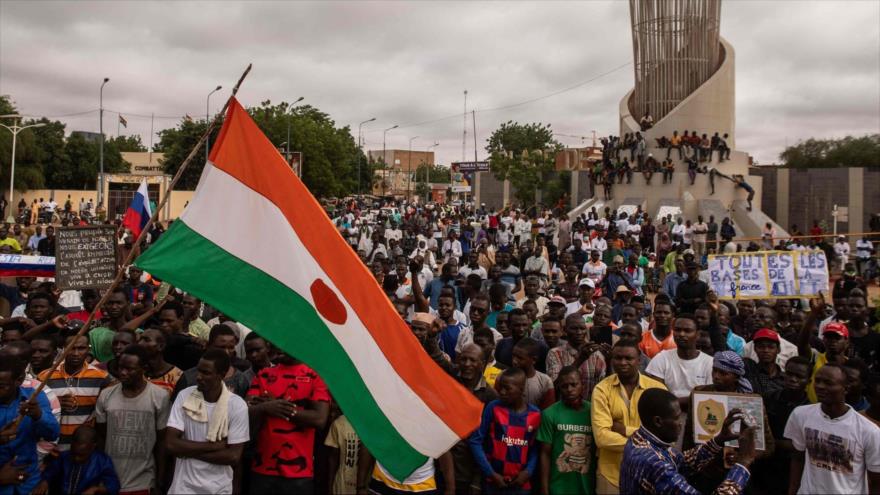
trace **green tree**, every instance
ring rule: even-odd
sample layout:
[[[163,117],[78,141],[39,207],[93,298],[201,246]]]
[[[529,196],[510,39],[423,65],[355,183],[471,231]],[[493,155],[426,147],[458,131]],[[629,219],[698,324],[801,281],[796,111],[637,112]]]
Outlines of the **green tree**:
[[[527,207],[535,203],[535,193],[543,184],[544,174],[553,170],[555,163],[555,154],[562,149],[562,145],[553,138],[551,126],[539,123],[521,124],[516,122],[508,121],[490,135],[486,149],[490,154],[490,168],[494,176],[499,180],[509,180],[514,189],[515,198],[522,206]]]
[[[206,120],[183,119],[177,127],[166,129],[159,132],[159,139],[154,151],[165,153],[162,162],[165,173],[175,175],[180,166],[197,144],[207,128]],[[205,164],[204,158],[205,152],[205,146],[199,146],[193,161],[186,170],[177,185],[177,189],[188,190],[194,190],[198,182]],[[222,121],[214,129],[211,136],[211,143],[215,143]]]
[[[554,175],[545,184],[542,190],[542,203],[546,206],[554,208],[561,198],[570,191],[571,171],[562,171]]]
[[[795,168],[867,167],[880,167],[880,133],[858,137],[847,136],[840,139],[816,139],[812,138],[787,148],[780,154],[780,158],[786,167]]]
[[[372,178],[372,169],[357,147],[348,127],[336,127],[335,123],[328,115],[309,105],[295,107],[285,101],[274,105],[268,100],[248,110],[254,120],[269,140],[283,152],[288,149],[302,154],[302,180],[316,197],[342,196],[356,191],[358,186],[358,157],[360,156],[361,183],[364,191],[368,193]],[[163,164],[167,173],[174,174],[205,131],[206,121],[183,120],[177,127],[161,131],[157,150],[165,153]],[[203,160],[196,160],[186,171],[179,184],[182,189],[195,189],[204,166]],[[210,142],[216,142],[217,125]],[[204,147],[198,153],[204,155]],[[288,145],[288,128],[290,137]]]
[[[149,150],[142,143],[140,135],[131,135],[129,136],[118,136],[108,139],[105,144],[113,142],[113,144],[119,152],[145,152]]]
[[[415,171],[417,181],[425,182],[426,168],[428,172],[428,182],[435,183],[449,183],[451,180],[451,174],[449,168],[438,165],[432,165],[420,164]]]
[[[41,163],[42,152],[38,145],[37,132],[40,128],[23,130],[18,134],[16,144],[16,163],[14,187],[18,190],[40,188],[44,187],[43,173]],[[10,177],[13,135],[10,131],[4,128],[0,128],[0,184],[8,185]],[[18,114],[17,110],[9,96],[0,95],[0,115]],[[23,121],[6,118],[0,121],[3,125],[11,126],[17,123],[22,126],[34,123],[33,121]],[[0,190],[6,191],[6,187],[0,187]],[[5,196],[9,193],[5,192],[1,195]]]

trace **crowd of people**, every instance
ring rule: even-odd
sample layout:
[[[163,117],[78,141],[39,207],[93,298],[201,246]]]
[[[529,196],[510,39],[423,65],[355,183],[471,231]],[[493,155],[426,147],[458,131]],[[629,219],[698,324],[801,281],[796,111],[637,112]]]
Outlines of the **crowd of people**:
[[[640,210],[631,215],[592,211],[571,222],[565,214],[485,211],[470,205],[456,208],[393,203],[374,210],[356,200],[339,206],[332,221],[373,275],[393,306],[441,373],[450,374],[485,404],[479,427],[440,458],[429,460],[404,480],[393,477],[361,442],[318,373],[296,358],[296,349],[281,349],[194,297],[129,266],[125,283],[111,293],[83,337],[78,334],[102,294],[93,289],[74,294],[56,289],[54,283],[23,276],[0,288],[10,314],[0,322],[0,493],[248,493],[421,493],[586,494],[601,493],[880,493],[880,332],[868,302],[866,282],[847,268],[825,298],[720,301],[705,282],[705,259],[711,252],[762,248],[738,245],[729,219],[662,220],[656,225]],[[693,392],[758,395],[763,400],[763,430],[740,409],[716,419],[715,437],[696,441]],[[812,250],[797,239],[787,243],[770,235],[770,245]],[[63,346],[71,348],[56,370],[51,367]],[[131,249],[131,236],[122,235],[120,249]],[[148,238],[154,243],[163,232],[157,228]],[[46,387],[31,401],[41,382]]]
[[[710,181],[711,194],[715,193],[715,178],[720,177],[733,181],[736,187],[744,189],[749,195],[748,200],[750,204],[755,193],[742,176],[732,177],[723,174],[711,164],[714,152],[718,154],[718,165],[730,159],[731,149],[727,143],[728,135],[716,132],[710,137],[706,134],[698,135],[697,131],[685,130],[681,136],[676,130],[670,137],[662,136],[657,138],[653,148],[666,149],[666,157],[656,157],[650,151],[651,146],[641,132],[628,133],[621,137],[611,135],[601,139],[602,151],[602,159],[596,161],[590,173],[591,182],[596,186],[602,185],[604,199],[612,199],[613,184],[632,183],[634,173],[642,174],[646,184],[650,185],[654,174],[662,175],[662,184],[672,183],[676,168],[676,164],[671,155],[672,150],[678,150],[678,159],[686,168],[690,185],[694,185],[698,174],[708,174]]]

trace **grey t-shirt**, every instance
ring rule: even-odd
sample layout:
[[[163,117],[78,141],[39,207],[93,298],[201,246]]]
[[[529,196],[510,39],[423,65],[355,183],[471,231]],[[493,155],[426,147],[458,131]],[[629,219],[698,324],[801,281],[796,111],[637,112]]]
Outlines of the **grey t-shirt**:
[[[537,370],[535,376],[526,379],[525,395],[526,401],[531,404],[538,406],[541,404],[541,400],[548,391],[553,388],[553,381],[549,376]]]
[[[155,465],[153,451],[157,438],[157,430],[165,429],[170,410],[170,399],[168,391],[147,381],[147,387],[135,398],[124,397],[122,385],[118,383],[105,389],[99,396],[96,407],[96,421],[107,425],[105,452],[111,457],[120,481],[121,491],[137,491],[151,489],[155,480]]]

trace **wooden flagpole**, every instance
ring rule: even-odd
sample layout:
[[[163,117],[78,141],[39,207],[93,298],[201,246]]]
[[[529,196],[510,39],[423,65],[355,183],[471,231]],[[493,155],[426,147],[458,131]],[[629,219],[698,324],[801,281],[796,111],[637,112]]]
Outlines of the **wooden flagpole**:
[[[124,273],[124,267],[129,266],[139,253],[141,244],[170,198],[171,192],[191,162],[198,154],[199,150],[204,144],[216,126],[220,116],[224,115],[232,99],[237,93],[242,83],[252,68],[252,64],[249,64],[234,87],[231,96],[227,100],[222,109],[209,123],[204,133],[176,172],[162,199],[139,235],[133,247],[117,272],[116,276],[111,284],[105,291],[74,339],[67,344],[49,369],[48,375],[54,373],[69,353],[77,339],[82,336],[86,335],[97,313],[112,293],[121,283]],[[46,387],[46,381],[43,381],[27,401],[30,404],[34,403],[38,395]],[[23,418],[20,414],[13,422],[17,424]]]

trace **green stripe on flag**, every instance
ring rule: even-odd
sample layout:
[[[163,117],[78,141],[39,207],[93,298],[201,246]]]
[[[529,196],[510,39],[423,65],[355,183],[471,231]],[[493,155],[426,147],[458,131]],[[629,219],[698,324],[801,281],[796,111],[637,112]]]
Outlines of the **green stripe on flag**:
[[[402,480],[426,462],[427,457],[418,452],[401,436],[381,410],[365,385],[357,369],[345,351],[307,300],[269,275],[229,253],[178,220],[158,241],[136,260],[136,265],[162,280],[193,294],[235,320],[241,322],[286,352],[296,357],[317,371],[369,450],[395,478]]]

